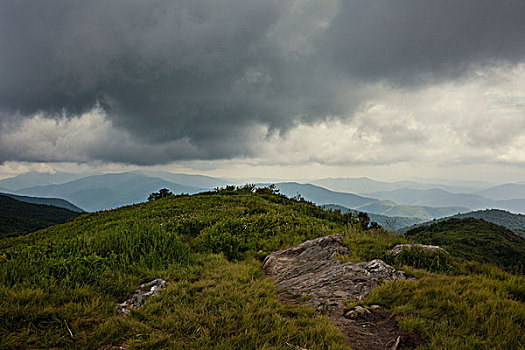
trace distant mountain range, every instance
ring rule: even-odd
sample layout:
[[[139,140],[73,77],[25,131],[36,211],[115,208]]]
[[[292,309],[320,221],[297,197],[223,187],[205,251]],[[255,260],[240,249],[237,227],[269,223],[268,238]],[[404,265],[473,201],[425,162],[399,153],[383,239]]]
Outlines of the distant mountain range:
[[[321,187],[308,184],[301,184],[293,182],[279,183],[275,184],[282,194],[292,197],[299,194],[304,198],[319,205],[328,204],[333,204],[356,210],[393,217],[414,217],[422,220],[426,219],[439,218],[459,213],[468,211],[468,208],[462,207],[440,207],[410,206],[402,205],[389,201],[382,201],[374,198],[364,197],[348,193],[336,192]]]
[[[36,204],[19,201],[8,196],[0,195],[0,237],[21,235],[42,229],[49,226],[66,222],[66,221],[79,215],[80,213],[49,205]]]
[[[206,176],[200,175],[177,173],[173,173],[161,171],[145,171],[142,170],[130,172],[132,173],[149,177],[153,177],[161,179],[170,182],[187,186],[190,186],[207,189],[210,189],[218,187],[223,187],[227,185],[231,185],[233,183],[225,179]]]
[[[403,205],[440,207],[445,206],[456,206],[469,208],[471,210],[475,210],[492,208],[499,209],[508,210],[521,213],[525,213],[525,199],[518,199],[496,200],[484,197],[478,194],[456,193],[451,193],[441,189],[429,189],[425,190],[411,189],[398,189],[396,190],[371,193],[369,195],[372,197],[384,200],[390,200]],[[516,185],[511,187],[517,190],[522,186],[525,190],[525,185]],[[492,188],[483,192],[491,193]],[[499,192],[503,191],[501,188]]]
[[[330,178],[310,181],[312,183],[334,191],[355,193],[363,196],[392,201],[402,205],[442,207],[465,207],[471,210],[488,209],[494,208],[513,211],[514,212],[525,213],[525,183],[519,183],[506,184],[485,188],[479,187],[487,184],[473,182],[471,186],[459,185],[451,185],[435,183],[425,183],[414,181],[384,182],[363,177],[361,178]]]
[[[371,220],[376,222],[384,228],[388,230],[398,230],[402,228],[415,225],[423,222],[425,220],[421,218],[411,217],[391,217],[389,216],[371,213],[368,214]],[[351,212],[355,214],[359,211],[354,209],[350,209],[339,205],[331,204],[326,204],[321,207],[330,210],[339,210],[343,213]]]
[[[493,187],[483,190],[475,192],[476,194],[495,200],[506,200],[521,199],[525,198],[525,184],[514,183],[512,184],[505,184]]]
[[[40,186],[52,184],[59,184],[71,181],[90,175],[91,174],[78,174],[65,172],[43,173],[33,171],[33,172],[24,173],[14,177],[4,179],[0,179],[0,191],[6,192],[13,191],[35,186]]]
[[[445,190],[452,193],[456,193],[465,192],[469,193],[474,191],[479,190],[478,184],[471,186],[467,186],[447,185],[435,183],[427,183],[412,181],[387,182],[374,180],[366,177],[362,177],[358,178],[328,178],[316,180],[312,180],[311,183],[322,186],[334,191],[355,193],[367,195],[371,193],[383,191],[389,191],[406,188],[423,190],[436,188]]]
[[[471,186],[425,183],[414,181],[384,182],[365,178],[337,178],[313,180],[313,184],[300,184],[296,182],[282,182],[276,184],[282,193],[290,197],[299,194],[306,199],[319,205],[328,204],[338,205],[347,208],[390,217],[397,217],[399,222],[423,221],[481,209],[501,209],[519,213],[525,213],[525,184],[508,184],[483,189],[478,182]],[[167,188],[174,193],[193,193],[242,182],[207,176],[157,171],[138,170],[130,172],[109,174],[85,175],[62,172],[50,174],[31,172],[7,179],[0,180],[0,192],[39,197],[62,198],[87,211],[97,211],[145,201],[150,193],[157,191],[161,188]]]
[[[125,173],[94,175],[61,184],[56,184],[41,186],[29,187],[16,192],[20,194],[45,197],[56,197],[63,198],[83,208],[88,211],[95,211],[109,209],[117,207],[146,201],[149,194],[163,188],[167,188],[174,193],[194,193],[202,191],[201,187],[183,185],[163,180],[159,178],[146,176],[130,172]]]

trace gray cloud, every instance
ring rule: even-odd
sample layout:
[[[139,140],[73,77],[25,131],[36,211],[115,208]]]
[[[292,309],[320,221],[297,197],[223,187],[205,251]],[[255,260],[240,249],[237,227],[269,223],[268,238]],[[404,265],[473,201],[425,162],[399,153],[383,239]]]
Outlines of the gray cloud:
[[[50,118],[65,115],[71,118],[92,110],[98,103],[104,110],[115,137],[108,135],[96,150],[72,152],[77,156],[58,155],[51,160],[87,161],[91,159],[142,164],[163,163],[180,159],[213,159],[252,155],[255,151],[250,145],[253,127],[267,126],[270,133],[288,130],[299,123],[313,123],[333,116],[349,116],[375,92],[366,88],[368,83],[385,80],[412,86],[423,77],[452,77],[478,65],[522,62],[524,57],[525,3],[517,1],[362,1],[201,0],[116,0],[112,1],[50,0],[46,1],[4,0],[0,6],[0,113],[2,120],[32,118],[37,113]],[[12,145],[9,152],[0,152],[0,161],[16,160],[21,153]],[[28,160],[39,159],[38,153],[32,152]]]
[[[486,65],[523,62],[525,55],[525,2],[518,0],[480,0],[476,1],[464,0],[451,0],[429,1],[405,0],[394,1],[382,0],[356,0],[354,1],[342,1],[340,10],[324,36],[322,45],[331,55],[336,65],[348,74],[366,79],[390,79],[402,84],[411,84],[429,79],[448,79]]]

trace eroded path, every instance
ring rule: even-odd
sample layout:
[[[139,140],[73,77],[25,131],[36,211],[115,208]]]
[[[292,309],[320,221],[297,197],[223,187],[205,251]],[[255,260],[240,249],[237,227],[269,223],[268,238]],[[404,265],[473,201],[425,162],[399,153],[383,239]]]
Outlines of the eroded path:
[[[349,254],[349,250],[342,245],[343,235],[332,235],[306,241],[296,246],[269,254],[263,262],[263,270],[275,283],[283,302],[294,303],[300,302],[298,296],[306,296],[310,298],[306,302],[314,307],[317,313],[326,313],[348,338],[348,342],[352,349],[412,349],[423,343],[416,335],[403,333],[400,329],[394,315],[390,314],[381,308],[369,309],[357,307],[349,312],[344,313],[344,301],[362,301],[382,279],[388,281],[407,278],[403,271],[398,270],[378,259],[365,263],[345,263],[333,258],[339,255]]]

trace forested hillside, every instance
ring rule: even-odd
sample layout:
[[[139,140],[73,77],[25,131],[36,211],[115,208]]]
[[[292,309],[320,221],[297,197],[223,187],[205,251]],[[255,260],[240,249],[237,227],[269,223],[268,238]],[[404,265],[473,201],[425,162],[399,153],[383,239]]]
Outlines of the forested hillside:
[[[507,211],[496,209],[489,209],[485,210],[482,210],[459,214],[449,217],[414,225],[417,226],[428,226],[438,222],[446,221],[452,218],[462,219],[463,218],[469,218],[482,219],[488,222],[491,222],[497,225],[505,227],[520,236],[525,237],[525,215],[512,213]],[[407,226],[399,230],[401,232],[406,232],[414,227]]]
[[[14,199],[8,196],[0,195],[0,238],[8,235],[13,236],[25,234],[53,225],[64,223],[68,220],[79,215],[79,213],[70,210],[49,205],[45,205],[22,202]]]

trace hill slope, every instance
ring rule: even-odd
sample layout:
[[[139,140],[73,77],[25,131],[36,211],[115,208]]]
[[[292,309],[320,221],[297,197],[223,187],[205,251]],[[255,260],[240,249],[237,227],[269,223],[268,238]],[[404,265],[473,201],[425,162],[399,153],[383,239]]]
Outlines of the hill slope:
[[[1,193],[0,191],[0,195],[6,196],[22,202],[29,203],[47,205],[53,206],[70,210],[76,212],[80,213],[84,212],[84,210],[63,199],[57,198],[50,198],[36,197],[24,196],[7,193]]]
[[[49,226],[63,223],[70,219],[79,215],[80,213],[53,206],[28,203],[16,200],[8,196],[0,195],[0,237],[8,235],[20,235],[42,229]]]
[[[421,223],[425,220],[421,218],[409,217],[393,217],[377,214],[372,213],[368,213],[370,220],[376,222],[384,228],[388,230],[397,230],[404,227]],[[329,210],[339,210],[343,213],[351,212],[355,214],[359,211],[351,209],[338,205],[331,204],[327,204],[322,206],[323,208]]]
[[[406,232],[413,228],[421,226],[426,226],[453,218],[461,219],[466,218],[471,218],[482,219],[488,222],[491,222],[497,225],[505,227],[520,236],[525,237],[525,215],[511,213],[507,211],[496,209],[489,209],[485,210],[482,210],[459,214],[453,216],[426,222],[410,226],[404,227],[399,230],[401,232]]]
[[[525,239],[515,234],[511,231],[501,226],[478,219],[472,218],[458,219],[454,218],[427,226],[423,226],[409,230],[405,235],[410,238],[424,244],[438,245],[443,247],[453,255],[470,260],[495,264],[511,270],[521,271],[525,271]]]
[[[142,349],[147,348],[178,349],[346,349],[348,345],[338,329],[323,315],[314,316],[314,310],[301,304],[301,297],[295,298],[293,304],[281,304],[274,285],[261,272],[262,250],[271,251],[291,246],[311,238],[340,233],[351,254],[345,258],[355,261],[368,261],[374,258],[388,259],[389,249],[396,244],[409,242],[405,238],[380,231],[360,231],[356,223],[343,216],[300,201],[296,201],[268,192],[252,193],[246,189],[170,197],[109,211],[86,214],[63,225],[55,226],[21,237],[0,240],[0,348],[68,348],[87,349],[117,348]],[[417,331],[428,343],[429,348],[474,348],[480,344],[487,348],[517,349],[525,340],[522,316],[525,312],[525,279],[483,264],[455,262],[454,274],[436,273],[404,266],[417,280],[382,283],[364,304],[374,303],[397,314],[402,329]],[[167,289],[125,318],[117,316],[115,305],[130,296],[137,286],[155,278],[164,278],[168,283]]]
[[[299,194],[304,198],[317,204],[326,204],[333,203],[350,208],[358,207],[369,203],[376,202],[377,199],[357,195],[350,193],[334,192],[322,187],[309,184],[301,184],[294,182],[287,182],[283,183],[279,183],[275,184],[276,188],[283,194],[289,197],[293,197]]]

